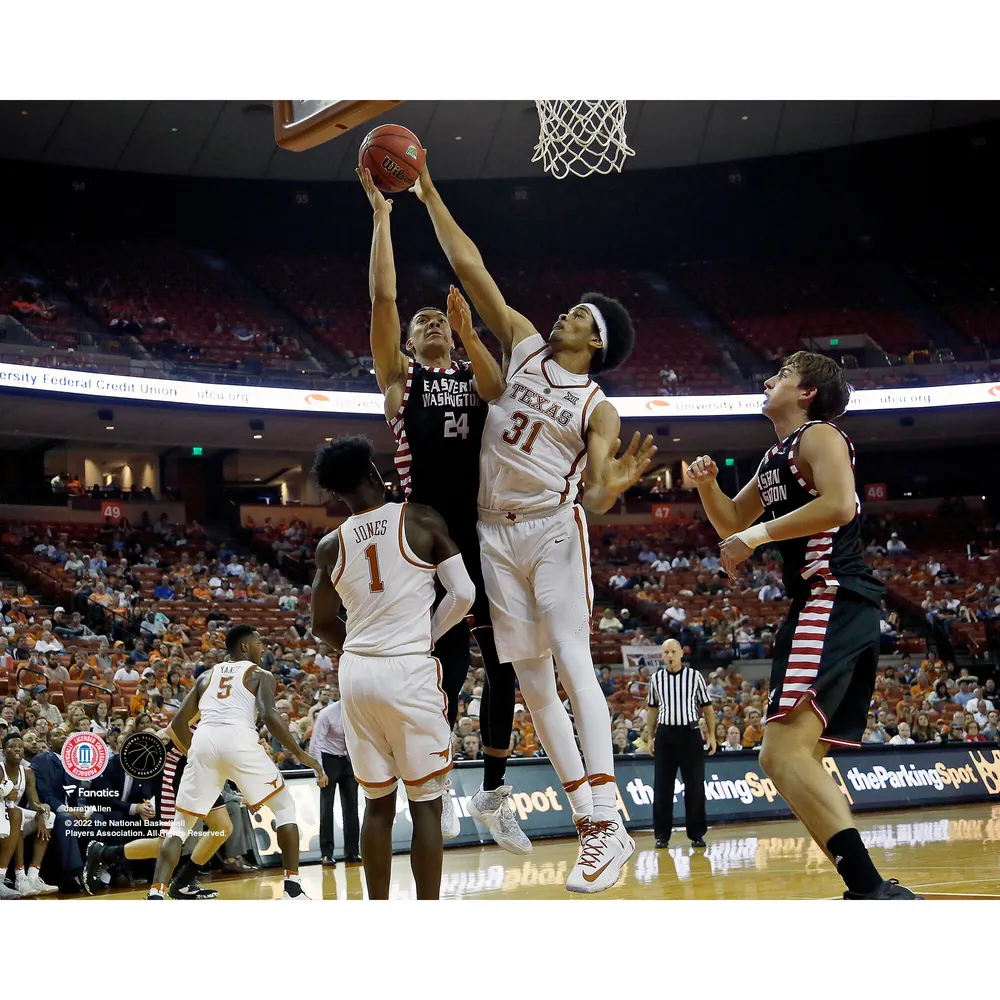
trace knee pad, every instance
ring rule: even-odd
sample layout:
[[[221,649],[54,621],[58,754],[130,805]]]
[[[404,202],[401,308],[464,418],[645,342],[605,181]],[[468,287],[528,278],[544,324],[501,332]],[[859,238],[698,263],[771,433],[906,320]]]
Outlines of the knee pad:
[[[394,782],[387,786],[383,786],[369,787],[365,785],[361,785],[362,790],[365,798],[369,800],[376,800],[384,798],[391,795],[395,797],[398,782]]]
[[[286,785],[278,793],[269,800],[268,805],[274,815],[276,828],[297,823],[294,801]]]
[[[430,801],[441,797],[444,792],[450,774],[446,773],[427,780],[418,785],[406,787],[407,798],[411,801],[416,802]]]

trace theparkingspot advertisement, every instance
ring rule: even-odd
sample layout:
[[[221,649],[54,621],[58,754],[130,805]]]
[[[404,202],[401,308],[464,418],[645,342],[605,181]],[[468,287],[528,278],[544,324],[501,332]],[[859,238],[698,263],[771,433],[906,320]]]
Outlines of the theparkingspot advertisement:
[[[995,743],[975,745],[888,747],[838,751],[824,762],[853,810],[883,810],[1000,800],[1000,750]],[[739,751],[706,757],[705,786],[709,824],[787,818],[793,814],[760,768],[756,751]],[[548,759],[512,760],[506,776],[513,789],[509,802],[530,839],[575,835],[570,804]],[[620,757],[615,760],[619,805],[629,829],[647,829],[652,827],[653,761],[650,757]],[[319,860],[319,792],[312,772],[285,772],[297,809],[303,861]],[[458,762],[452,774],[454,807],[461,818],[461,834],[445,846],[463,846],[492,843],[489,833],[468,815],[468,800],[480,786],[483,766],[478,762]],[[271,813],[264,807],[251,817],[261,864],[280,864]],[[403,788],[397,790],[397,814],[393,832],[394,851],[408,851],[412,828]],[[674,826],[684,826],[683,784],[679,778],[674,786]],[[343,853],[343,826],[339,794],[335,810],[337,857]],[[359,813],[363,815],[364,799],[359,793]]]
[[[384,403],[382,394],[235,385],[112,375],[63,368],[57,369],[0,363],[0,391],[10,390],[100,397],[110,402],[136,401],[308,413],[383,414]],[[961,406],[1000,403],[1000,384],[978,383],[920,388],[860,390],[851,395],[850,411],[870,411]],[[762,394],[651,397],[631,396],[611,398],[622,418],[667,417],[673,418],[759,415],[764,398]]]

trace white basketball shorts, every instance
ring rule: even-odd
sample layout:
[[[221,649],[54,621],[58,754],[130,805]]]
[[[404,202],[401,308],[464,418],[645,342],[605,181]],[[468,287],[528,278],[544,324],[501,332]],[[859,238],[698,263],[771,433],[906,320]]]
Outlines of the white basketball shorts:
[[[497,652],[501,663],[549,655],[553,642],[590,636],[593,599],[589,543],[585,513],[580,505],[568,505],[549,517],[495,523],[481,519],[478,524],[483,575],[490,606]]]
[[[394,792],[398,781],[403,781],[408,799],[414,801],[429,801],[442,795],[447,774],[452,766],[450,728],[447,719],[447,700],[442,688],[440,662],[431,656],[370,657],[343,652],[339,666],[339,683],[343,707],[343,722],[348,752],[356,778],[367,798],[380,798]]]
[[[275,764],[258,741],[256,730],[240,726],[202,724],[194,731],[186,765],[176,795],[176,809],[187,814],[204,818],[213,807],[226,781],[232,780],[242,793],[248,808],[254,811],[284,787],[284,781]]]

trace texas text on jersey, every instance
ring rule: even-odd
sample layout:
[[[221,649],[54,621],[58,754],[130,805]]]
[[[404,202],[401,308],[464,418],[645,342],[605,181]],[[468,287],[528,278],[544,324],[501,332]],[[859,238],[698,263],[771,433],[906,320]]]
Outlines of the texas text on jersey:
[[[522,341],[513,349],[505,393],[489,407],[480,464],[479,507],[484,510],[531,514],[574,503],[586,460],[587,427],[594,410],[604,398],[603,390],[586,375],[571,374],[554,362],[546,342],[537,334]]]

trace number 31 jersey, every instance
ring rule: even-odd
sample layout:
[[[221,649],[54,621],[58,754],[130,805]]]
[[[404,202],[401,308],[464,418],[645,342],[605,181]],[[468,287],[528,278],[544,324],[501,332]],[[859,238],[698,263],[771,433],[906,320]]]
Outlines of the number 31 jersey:
[[[552,359],[550,347],[537,333],[518,343],[512,351],[505,394],[490,405],[481,450],[478,506],[484,510],[525,516],[543,513],[574,502],[587,459],[586,448],[587,429],[594,410],[605,397],[601,389],[587,376],[567,372]]]
[[[457,362],[450,368],[424,367],[410,358],[402,405],[389,423],[397,442],[395,462],[405,496],[409,499],[435,508],[449,521],[454,517],[475,523],[480,447],[488,407],[476,390],[470,362]]]

